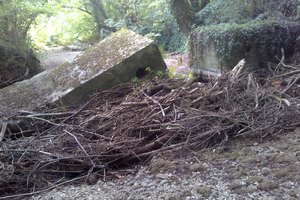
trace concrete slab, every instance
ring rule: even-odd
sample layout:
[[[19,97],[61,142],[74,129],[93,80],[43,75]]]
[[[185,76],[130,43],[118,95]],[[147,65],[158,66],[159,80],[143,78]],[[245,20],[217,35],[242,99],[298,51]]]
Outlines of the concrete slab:
[[[156,44],[151,40],[128,30],[122,30],[113,34],[109,37],[100,42],[80,55],[72,63],[66,63],[51,70],[44,71],[44,72],[35,76],[31,79],[20,82],[0,90],[0,112],[5,116],[11,115],[21,110],[32,110],[47,103],[53,103],[65,106],[79,104],[87,100],[90,95],[95,91],[108,89],[118,84],[127,82],[135,78],[139,79],[153,75],[156,71],[166,71],[166,66]]]

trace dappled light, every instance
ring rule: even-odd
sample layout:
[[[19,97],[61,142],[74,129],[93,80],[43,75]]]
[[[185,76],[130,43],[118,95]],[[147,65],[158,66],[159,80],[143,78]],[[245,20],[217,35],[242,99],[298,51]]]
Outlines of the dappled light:
[[[31,199],[35,200],[62,199],[152,199],[300,199],[300,164],[299,160],[300,142],[300,0],[58,0],[0,0],[0,199]]]

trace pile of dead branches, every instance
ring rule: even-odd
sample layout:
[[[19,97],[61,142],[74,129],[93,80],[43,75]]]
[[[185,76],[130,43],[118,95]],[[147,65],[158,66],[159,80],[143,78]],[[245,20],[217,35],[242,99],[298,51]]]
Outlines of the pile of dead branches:
[[[23,112],[18,116],[10,117],[11,122],[21,121],[26,129],[20,128],[17,132],[9,131],[8,123],[2,125],[3,141],[0,145],[0,199],[13,194],[17,197],[22,193],[32,194],[73,181],[91,181],[116,175],[116,170],[139,164],[159,152],[180,148],[199,149],[223,144],[234,137],[264,138],[275,135],[288,133],[300,125],[300,67],[282,64],[255,71],[245,70],[243,60],[234,69],[207,83],[201,83],[194,79],[190,81],[176,80],[153,80],[140,86],[135,86],[131,84],[124,84],[107,91],[99,92],[92,97],[90,101],[80,107],[66,110],[58,109],[47,109],[42,112]]]

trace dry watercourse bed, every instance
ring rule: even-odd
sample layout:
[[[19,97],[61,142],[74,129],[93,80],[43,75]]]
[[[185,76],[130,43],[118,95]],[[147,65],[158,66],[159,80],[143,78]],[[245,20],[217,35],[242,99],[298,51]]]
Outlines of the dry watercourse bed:
[[[173,79],[154,79],[138,85],[132,84],[124,84],[107,91],[99,91],[86,103],[78,107],[66,108],[47,107],[28,112],[21,112],[14,116],[9,116],[1,123],[0,176],[0,199],[300,199],[299,187],[300,181],[299,169],[300,139],[299,121],[300,117],[300,72],[299,65],[285,65],[282,60],[278,65],[270,66],[266,69],[253,71],[245,68],[244,62],[240,62],[232,71],[223,74],[217,78],[209,80],[199,77],[188,81]],[[13,125],[20,120],[19,131],[12,132]]]
[[[277,200],[287,199],[295,200],[300,199],[300,129],[286,135],[264,141],[254,140],[236,139],[223,146],[196,152],[168,152],[155,156],[148,166],[141,166],[134,169],[126,176],[120,176],[117,179],[104,181],[100,180],[92,186],[87,184],[81,185],[66,186],[29,198],[35,200],[39,199],[48,200],[76,199],[80,200],[91,199],[107,199],[111,200],[130,199],[164,199],[168,200],[187,199],[218,199],[231,200],[235,199],[240,200],[246,199]]]

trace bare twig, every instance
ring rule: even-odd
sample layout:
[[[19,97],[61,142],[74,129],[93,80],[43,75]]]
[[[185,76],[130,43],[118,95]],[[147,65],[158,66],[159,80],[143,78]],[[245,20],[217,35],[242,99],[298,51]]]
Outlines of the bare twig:
[[[89,159],[93,166],[95,167],[96,165],[92,159],[91,159],[89,155],[86,151],[85,149],[78,140],[76,136],[68,131],[69,130],[65,130],[63,131],[73,137],[76,141],[77,143]]]
[[[25,73],[21,76],[15,79],[10,80],[3,82],[0,84],[0,88],[2,88],[12,84],[16,82],[20,81],[24,79],[28,76],[29,70],[26,66],[26,70]]]
[[[299,75],[297,76],[296,76],[292,82],[287,86],[286,87],[285,89],[281,91],[281,94],[284,94],[285,93],[295,85],[300,79],[300,75]]]
[[[280,75],[275,76],[274,78],[279,78],[289,76],[296,74],[299,74],[300,73],[300,69],[298,70],[291,71]]]
[[[152,98],[143,92],[143,93],[146,97],[147,98],[152,101],[154,101],[152,102],[156,104],[160,107],[162,115],[165,117],[166,116],[164,110],[161,105],[158,101]]]
[[[43,151],[35,150],[25,149],[27,150],[21,149],[8,149],[4,150],[0,150],[0,152],[17,152],[21,153],[28,152],[42,154],[55,158],[57,158],[57,156],[52,154],[52,153],[47,152]]]
[[[62,126],[62,124],[59,124],[55,123],[43,118],[32,116],[17,116],[20,118],[24,118],[28,119],[37,120],[43,121],[49,124],[56,126]]]
[[[290,69],[296,70],[297,68],[290,65],[287,65],[284,63],[285,59],[285,55],[284,50],[285,49],[281,48],[282,57],[276,68],[277,70],[281,64],[282,66],[287,68]]]
[[[6,122],[2,122],[2,126],[0,134],[0,142],[2,142],[4,138],[7,128],[8,123]]]
[[[14,118],[24,120],[38,132],[29,138],[23,138],[4,142],[5,148],[0,150],[0,162],[6,170],[1,172],[0,177],[1,188],[8,188],[19,193],[34,190],[43,190],[53,183],[58,183],[67,178],[72,178],[72,172],[77,175],[83,175],[81,180],[87,179],[90,173],[99,171],[104,179],[113,175],[109,173],[112,168],[116,169],[136,163],[144,163],[154,155],[166,151],[175,151],[183,148],[193,150],[205,148],[209,146],[222,145],[234,137],[249,136],[261,139],[270,134],[278,134],[286,130],[292,130],[299,125],[300,109],[297,105],[300,100],[299,96],[300,90],[298,86],[299,79],[297,75],[300,71],[288,68],[281,68],[275,73],[269,73],[265,76],[260,76],[256,72],[243,73],[243,65],[239,65],[232,73],[225,73],[210,83],[195,87],[191,86],[182,89],[182,81],[172,80],[154,80],[136,88],[131,85],[121,85],[112,89],[95,94],[87,104],[77,108],[67,108],[62,111],[56,108],[51,111],[50,107],[45,113],[25,112]],[[283,77],[291,81],[282,89],[283,85],[275,89],[270,80],[276,79],[275,75]],[[171,87],[163,88],[152,96],[144,93],[148,87],[163,85],[169,85],[172,83]],[[21,194],[22,196],[37,194],[33,193]],[[17,194],[9,197],[19,197]],[[269,70],[275,69],[270,66]],[[14,183],[9,185],[5,183]]]

